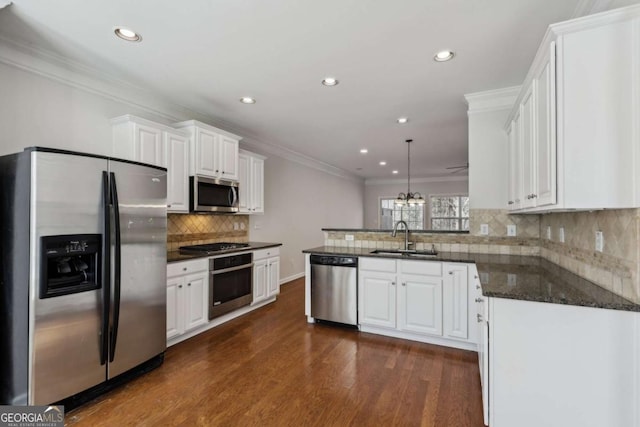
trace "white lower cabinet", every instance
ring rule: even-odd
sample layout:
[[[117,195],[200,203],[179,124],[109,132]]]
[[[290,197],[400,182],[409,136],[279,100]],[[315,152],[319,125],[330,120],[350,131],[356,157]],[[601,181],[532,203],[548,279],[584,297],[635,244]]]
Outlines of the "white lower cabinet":
[[[255,251],[253,257],[254,266],[253,269],[253,304],[269,299],[279,294],[280,288],[279,278],[280,272],[280,268],[279,247]]]
[[[208,322],[208,259],[200,259],[191,261],[178,262],[167,265],[167,339],[171,339],[204,325]]]
[[[400,260],[360,257],[359,262],[359,323],[362,331],[378,333],[421,341],[430,342],[475,350],[475,335],[468,335],[469,327],[468,274],[467,265],[463,264],[428,261]]]

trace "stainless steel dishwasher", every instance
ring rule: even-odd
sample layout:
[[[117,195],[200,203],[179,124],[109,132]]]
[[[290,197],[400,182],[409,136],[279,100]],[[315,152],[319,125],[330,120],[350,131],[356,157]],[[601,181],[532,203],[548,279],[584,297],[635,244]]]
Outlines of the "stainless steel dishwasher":
[[[357,269],[358,261],[357,257],[318,255],[310,255],[311,273],[311,318],[357,326]]]

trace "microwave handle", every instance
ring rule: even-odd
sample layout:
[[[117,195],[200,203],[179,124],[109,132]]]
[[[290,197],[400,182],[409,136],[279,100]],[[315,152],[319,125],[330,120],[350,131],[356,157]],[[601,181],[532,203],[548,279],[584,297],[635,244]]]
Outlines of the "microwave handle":
[[[231,191],[230,196],[231,194],[230,206],[232,207],[236,206],[237,201],[238,197],[236,188],[235,187],[231,187]]]

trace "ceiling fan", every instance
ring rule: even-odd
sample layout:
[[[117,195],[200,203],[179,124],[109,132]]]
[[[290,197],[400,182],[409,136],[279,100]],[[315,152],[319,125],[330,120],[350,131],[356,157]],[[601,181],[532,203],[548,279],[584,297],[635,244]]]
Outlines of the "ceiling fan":
[[[456,166],[448,167],[445,169],[452,170],[451,174],[459,172],[463,170],[468,170],[469,166],[469,165],[468,161],[465,165]]]

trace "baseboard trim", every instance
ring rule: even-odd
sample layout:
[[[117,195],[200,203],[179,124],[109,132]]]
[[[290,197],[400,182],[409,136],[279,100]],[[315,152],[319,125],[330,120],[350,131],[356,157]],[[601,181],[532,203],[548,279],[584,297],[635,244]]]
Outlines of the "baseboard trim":
[[[290,276],[283,278],[280,279],[280,285],[287,283],[305,276],[305,272],[301,272]]]

